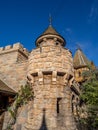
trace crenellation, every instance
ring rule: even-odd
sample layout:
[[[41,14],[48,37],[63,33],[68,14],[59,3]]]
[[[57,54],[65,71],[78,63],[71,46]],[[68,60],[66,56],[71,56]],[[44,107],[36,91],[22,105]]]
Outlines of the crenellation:
[[[23,49],[23,45],[19,42],[13,44],[13,49]]]
[[[10,50],[18,49],[22,46],[21,45],[20,43],[16,43],[12,45],[8,45],[4,47],[1,47],[0,50],[4,51],[8,50],[12,51]]]
[[[4,47],[0,47],[0,52],[4,50]]]
[[[7,47],[6,45],[4,50],[8,50],[12,48],[12,45],[8,45]]]
[[[16,43],[12,45],[8,45],[4,47],[0,47],[0,54],[4,54],[16,51],[18,52],[18,50],[22,53],[24,53],[22,54],[28,57],[29,53],[27,49],[23,47],[23,45],[22,44],[18,42],[19,43]]]

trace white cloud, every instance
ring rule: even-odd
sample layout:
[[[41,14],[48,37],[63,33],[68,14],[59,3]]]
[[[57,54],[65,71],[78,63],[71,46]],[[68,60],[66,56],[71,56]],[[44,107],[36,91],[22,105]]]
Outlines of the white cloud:
[[[71,34],[72,32],[71,28],[66,28],[66,32],[67,32]]]
[[[88,18],[88,23],[90,24],[95,22],[98,16],[98,1],[96,0],[95,0],[91,6],[90,12]]]

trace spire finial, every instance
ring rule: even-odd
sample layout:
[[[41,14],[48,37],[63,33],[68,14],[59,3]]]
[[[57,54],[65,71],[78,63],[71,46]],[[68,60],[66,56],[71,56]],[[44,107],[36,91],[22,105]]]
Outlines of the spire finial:
[[[82,50],[81,47],[80,43],[76,43],[76,46],[77,50]]]
[[[52,26],[52,18],[50,13],[49,16],[49,26]]]

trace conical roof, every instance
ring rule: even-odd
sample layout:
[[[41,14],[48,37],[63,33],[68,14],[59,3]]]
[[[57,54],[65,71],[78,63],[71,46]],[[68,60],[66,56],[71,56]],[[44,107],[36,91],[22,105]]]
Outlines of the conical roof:
[[[91,63],[83,53],[81,49],[78,49],[75,54],[73,61],[74,65],[74,68],[79,68],[83,67],[87,66],[89,66],[87,65]]]
[[[47,29],[36,39],[36,45],[38,45],[43,39],[44,38],[56,38],[61,42],[62,42],[63,47],[66,43],[65,39],[54,29],[52,25],[49,25]]]
[[[59,35],[59,34],[50,24],[49,27],[46,29],[42,35],[52,34],[55,35]]]

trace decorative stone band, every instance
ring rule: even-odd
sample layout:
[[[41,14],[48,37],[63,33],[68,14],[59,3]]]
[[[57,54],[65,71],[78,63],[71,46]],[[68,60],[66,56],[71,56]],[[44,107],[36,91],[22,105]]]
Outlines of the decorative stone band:
[[[63,84],[65,85],[72,86],[74,81],[74,77],[71,75],[67,73],[62,72],[52,71],[48,72],[50,71],[46,71],[44,72],[40,71],[35,74],[38,76],[40,86],[42,83],[43,85],[43,79],[44,81],[43,76],[45,74],[51,74],[52,76],[52,84],[56,84],[57,78],[57,74],[59,76],[63,76],[64,77]],[[28,83],[33,84],[34,84],[34,79],[35,73],[28,73],[27,78]]]
[[[22,44],[18,42],[19,43],[12,44],[14,45],[9,45],[4,47],[0,47],[0,54],[11,53],[9,52],[17,51],[17,50],[24,54],[26,56],[30,55],[29,54],[28,50],[22,46]]]
[[[40,44],[43,40],[44,42],[46,38],[51,39],[57,39],[55,40],[60,42],[63,47],[66,43],[63,38],[64,37],[62,37],[58,35],[55,35],[49,34],[47,35],[43,35],[39,37],[36,41],[36,44],[37,46],[40,45]]]

